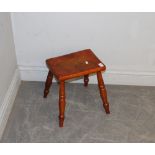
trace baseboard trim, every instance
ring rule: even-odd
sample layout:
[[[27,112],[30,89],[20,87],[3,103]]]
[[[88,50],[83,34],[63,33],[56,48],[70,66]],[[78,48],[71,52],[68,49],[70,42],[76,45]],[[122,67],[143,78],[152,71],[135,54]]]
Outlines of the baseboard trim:
[[[10,114],[11,110],[13,106],[14,101],[21,81],[19,71],[17,68],[16,70],[13,77],[10,85],[7,91],[1,106],[0,109],[0,139],[1,139],[6,125]]]
[[[121,85],[129,85],[146,86],[155,86],[155,71],[132,71],[114,70],[108,70],[103,74],[104,76],[104,80],[106,84]],[[47,68],[43,66],[27,66],[19,65],[20,75],[21,73],[21,79],[24,81],[45,81],[47,74]],[[90,83],[95,84],[97,83],[96,76],[91,76],[90,79]],[[75,83],[79,83],[83,82],[83,80],[76,80]]]

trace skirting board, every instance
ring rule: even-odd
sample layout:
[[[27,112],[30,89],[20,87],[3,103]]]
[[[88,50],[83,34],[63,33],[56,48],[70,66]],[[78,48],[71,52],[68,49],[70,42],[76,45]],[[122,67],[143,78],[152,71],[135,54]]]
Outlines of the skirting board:
[[[106,71],[103,75],[105,83],[105,84],[120,85],[129,85],[146,86],[155,86],[155,72],[151,72],[147,71],[143,72],[139,71],[132,71],[132,72],[120,70],[114,70],[112,71]],[[21,66],[20,64],[19,68],[21,77],[21,80],[26,81],[45,81],[46,79],[47,73],[48,71],[46,67],[34,66]],[[97,82],[96,76],[91,76],[90,79],[90,83],[94,84],[98,83]],[[83,82],[82,78],[81,80],[76,80],[75,83],[79,83]]]
[[[9,115],[13,106],[14,101],[21,81],[19,71],[17,68],[16,70],[13,77],[10,85],[2,103],[2,106],[0,108],[0,138],[1,140],[6,124],[9,117]]]

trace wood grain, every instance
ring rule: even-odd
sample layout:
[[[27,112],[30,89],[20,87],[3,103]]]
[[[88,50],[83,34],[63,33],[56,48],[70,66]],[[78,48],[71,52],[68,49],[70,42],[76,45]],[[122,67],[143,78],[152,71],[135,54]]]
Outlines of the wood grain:
[[[49,70],[47,77],[47,79],[45,85],[44,94],[44,98],[46,98],[49,92],[49,90],[52,84],[53,76],[52,72],[50,71]]]
[[[97,72],[98,86],[100,91],[100,95],[103,102],[103,107],[104,107],[107,114],[110,114],[109,105],[107,97],[107,93],[104,83],[101,72]]]
[[[90,49],[85,49],[87,50],[84,50],[65,55],[53,58],[47,59],[46,62],[47,66],[49,70],[47,78],[45,85],[44,96],[46,98],[49,92],[50,87],[52,83],[53,75],[56,77],[60,86],[59,91],[59,126],[62,127],[64,126],[65,112],[65,108],[66,104],[65,99],[65,81],[74,78],[82,76],[84,76],[84,86],[87,87],[89,82],[89,74],[95,73],[97,74],[98,84],[100,92],[100,93],[106,113],[108,114],[110,113],[109,106],[106,89],[104,83],[101,72],[106,70],[106,67],[97,57]]]
[[[66,106],[65,99],[65,82],[63,81],[60,82],[59,95],[59,126],[62,127],[63,127],[65,115],[65,104]]]

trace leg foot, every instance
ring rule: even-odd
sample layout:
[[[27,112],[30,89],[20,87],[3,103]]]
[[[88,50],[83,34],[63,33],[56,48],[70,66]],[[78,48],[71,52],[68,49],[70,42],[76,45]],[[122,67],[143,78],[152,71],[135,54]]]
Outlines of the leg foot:
[[[60,118],[59,116],[59,126],[60,128],[64,127],[64,118]]]
[[[84,86],[87,87],[89,82],[89,75],[85,75],[84,78]]]
[[[59,127],[63,127],[65,115],[64,116],[65,112],[65,104],[66,106],[65,99],[65,82],[64,81],[60,81],[59,97]]]
[[[49,71],[47,77],[45,84],[44,94],[44,98],[46,98],[49,92],[49,90],[52,84],[53,75],[51,71]]]
[[[99,86],[100,94],[101,98],[103,102],[103,106],[105,110],[106,113],[109,114],[110,114],[109,105],[107,97],[107,93],[106,90],[102,76],[102,73],[101,72],[97,72],[98,86]]]

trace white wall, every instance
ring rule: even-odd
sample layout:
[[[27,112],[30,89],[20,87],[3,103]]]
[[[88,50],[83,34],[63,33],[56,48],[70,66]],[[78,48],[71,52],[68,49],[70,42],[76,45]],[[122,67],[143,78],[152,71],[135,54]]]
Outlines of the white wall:
[[[19,79],[19,75],[17,70],[17,66],[15,52],[14,44],[13,40],[13,36],[12,32],[10,14],[8,13],[0,13],[0,138],[6,124],[7,119],[9,114],[15,97],[19,84],[20,80]]]
[[[9,87],[10,84],[14,73],[17,67],[15,55],[14,45],[13,40],[11,26],[10,18],[9,13],[0,13],[0,100],[1,102],[6,92]]]
[[[12,13],[12,18],[16,51],[18,64],[21,71],[22,80],[44,81],[46,74],[45,59],[51,57],[87,48],[91,48],[96,54],[107,66],[107,71],[105,74],[105,79],[106,83],[117,84],[151,85],[155,85],[155,13]],[[96,82],[95,78],[92,78],[91,83]]]

